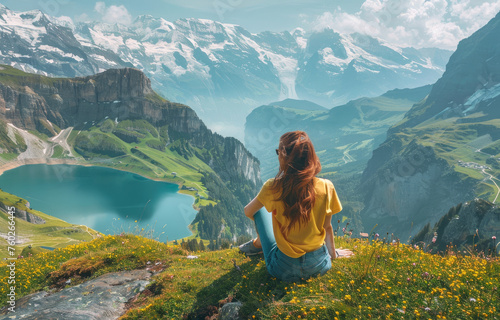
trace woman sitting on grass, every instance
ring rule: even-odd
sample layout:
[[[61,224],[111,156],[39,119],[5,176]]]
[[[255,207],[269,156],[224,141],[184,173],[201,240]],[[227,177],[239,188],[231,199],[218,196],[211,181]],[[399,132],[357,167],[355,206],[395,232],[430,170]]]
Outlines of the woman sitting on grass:
[[[341,211],[342,207],[331,181],[315,177],[321,170],[321,165],[311,141],[306,133],[301,131],[295,131],[283,134],[280,139],[279,146],[276,150],[279,161],[279,171],[275,178],[267,180],[258,195],[244,208],[244,212],[247,217],[255,221],[258,237],[240,246],[240,250],[248,255],[253,255],[263,252],[268,272],[273,276],[284,281],[296,281],[325,273],[332,267],[331,260],[337,258],[331,221],[331,216]]]

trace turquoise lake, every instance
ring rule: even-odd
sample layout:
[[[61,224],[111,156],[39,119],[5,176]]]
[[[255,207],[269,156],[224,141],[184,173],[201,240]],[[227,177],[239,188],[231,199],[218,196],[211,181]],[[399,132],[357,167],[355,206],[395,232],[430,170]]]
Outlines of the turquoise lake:
[[[137,233],[143,228],[147,231],[153,232],[153,237],[162,241],[177,239],[191,235],[188,226],[195,217],[197,212],[192,208],[194,197],[177,193],[179,188],[176,184],[154,181],[132,173],[101,167],[87,167],[72,165],[52,165],[39,164],[22,166],[5,172],[0,176],[0,189],[23,198],[29,201],[32,208],[74,224],[84,225],[106,234],[118,234],[123,231]]]

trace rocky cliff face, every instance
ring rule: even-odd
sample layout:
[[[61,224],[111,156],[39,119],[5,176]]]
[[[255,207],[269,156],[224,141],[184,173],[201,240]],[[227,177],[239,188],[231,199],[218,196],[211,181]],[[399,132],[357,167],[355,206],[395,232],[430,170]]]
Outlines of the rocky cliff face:
[[[476,245],[476,250],[488,252],[496,249],[494,246],[498,243],[491,238],[500,236],[500,208],[490,202],[480,199],[474,199],[473,201],[465,202],[451,208],[432,228],[428,225],[417,236],[412,242],[416,244],[424,244],[429,246],[429,250],[445,252],[446,246],[450,245],[460,248]]]
[[[26,221],[33,224],[45,224],[45,220],[42,218],[38,216],[24,210],[20,209],[19,208],[15,206],[16,207],[15,212],[15,217]],[[9,212],[8,207],[12,206],[11,205],[7,205],[4,203],[0,202],[0,210],[2,210],[5,212]]]
[[[224,140],[224,156],[223,156],[225,168],[221,168],[221,171],[228,172],[229,175],[234,176],[241,176],[246,177],[252,181],[256,185],[260,185],[260,172],[259,161],[255,157],[250,155],[243,145],[236,139],[232,138],[228,138]]]
[[[61,128],[78,125],[84,122],[99,121],[106,117],[119,120],[144,118],[158,125],[171,124],[180,132],[192,133],[199,129],[202,123],[192,110],[185,106],[171,103],[162,99],[153,92],[150,81],[140,70],[129,68],[124,69],[114,69],[92,76],[81,78],[65,79],[49,78],[35,75],[23,76],[12,76],[17,82],[11,86],[8,81],[0,83],[0,114],[17,126],[31,130],[36,129],[36,121],[48,120]]]
[[[412,141],[402,152],[398,153],[400,146],[397,140],[389,140],[376,149],[362,177],[365,207],[362,213],[362,217],[366,231],[378,224],[376,231],[381,234],[393,233],[402,240],[406,241],[412,235],[428,223],[435,223],[440,218],[439,214],[463,199],[465,190],[471,190],[466,181],[462,181],[461,176],[450,168],[446,161],[439,158],[431,147],[423,147]],[[472,195],[466,192],[467,197]]]

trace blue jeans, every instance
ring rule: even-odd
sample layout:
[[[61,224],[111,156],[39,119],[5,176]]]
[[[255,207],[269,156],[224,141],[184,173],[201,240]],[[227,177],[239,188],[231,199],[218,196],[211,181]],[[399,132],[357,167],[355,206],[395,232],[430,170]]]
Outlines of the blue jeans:
[[[262,247],[267,269],[272,276],[284,281],[298,281],[307,279],[314,276],[325,274],[332,267],[331,258],[325,244],[315,251],[309,252],[298,258],[291,258],[280,251],[277,246],[273,232],[272,221],[272,216],[262,207],[254,216],[255,225],[261,241]]]

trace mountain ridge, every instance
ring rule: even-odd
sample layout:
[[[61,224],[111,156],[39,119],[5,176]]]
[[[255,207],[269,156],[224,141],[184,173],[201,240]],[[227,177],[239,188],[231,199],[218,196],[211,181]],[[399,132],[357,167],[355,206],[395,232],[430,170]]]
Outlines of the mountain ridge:
[[[397,232],[402,239],[412,236],[427,224],[434,225],[445,211],[469,199],[481,198],[493,202],[498,199],[499,189],[494,179],[499,173],[500,151],[497,147],[500,139],[500,84],[500,56],[498,36],[500,32],[500,13],[470,37],[461,41],[451,57],[444,74],[433,86],[428,96],[409,110],[403,119],[388,130],[387,139],[375,150],[362,176],[362,191],[366,205],[360,215],[367,221],[366,229],[378,223],[379,232]],[[395,216],[400,217],[398,222],[390,220]],[[398,229],[398,223],[404,226],[403,230]]]

